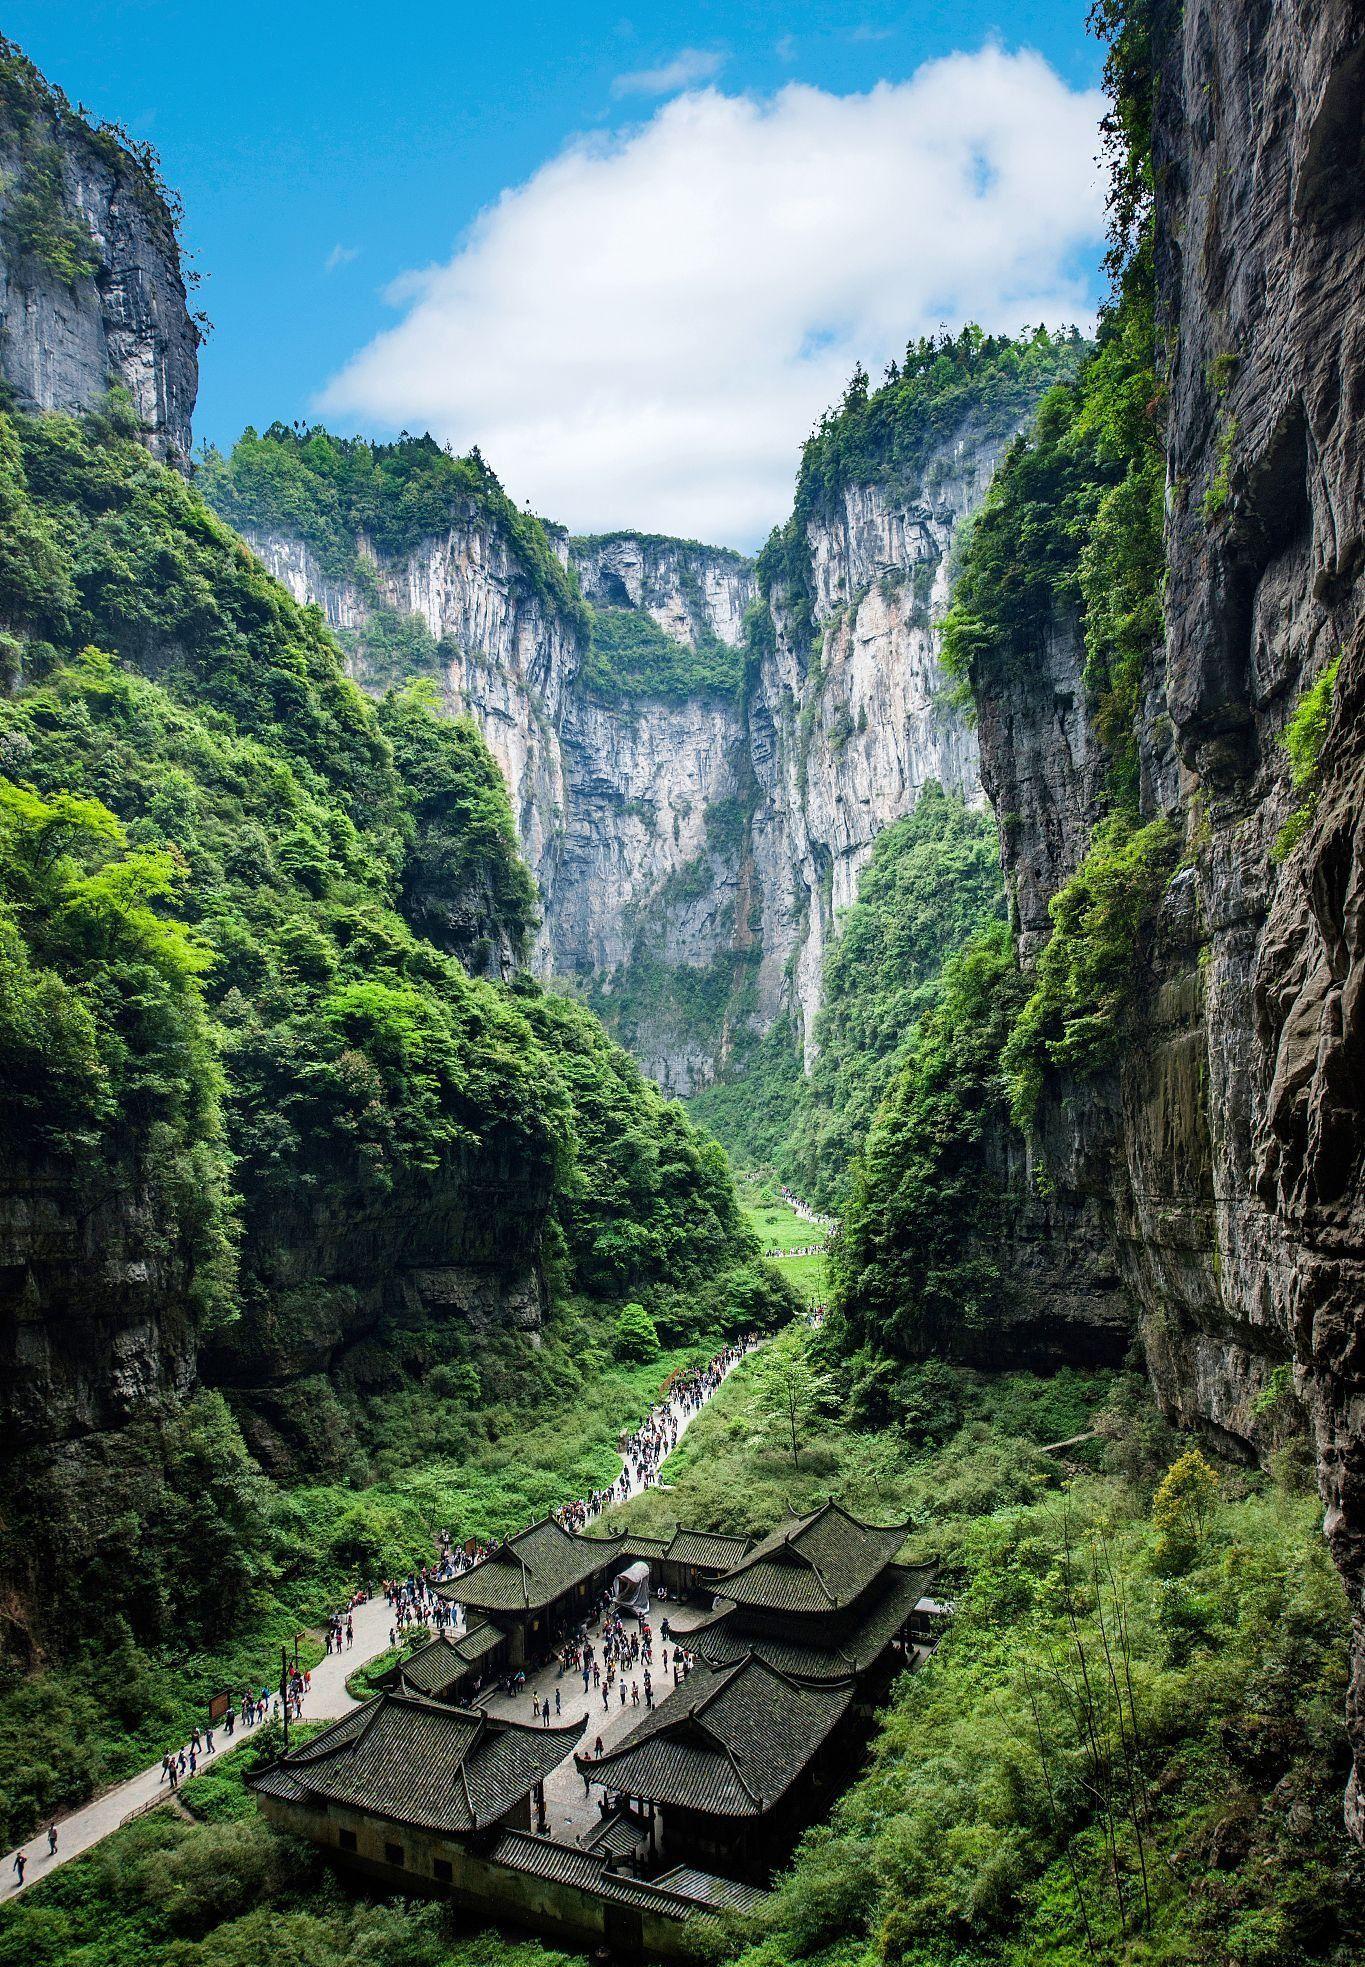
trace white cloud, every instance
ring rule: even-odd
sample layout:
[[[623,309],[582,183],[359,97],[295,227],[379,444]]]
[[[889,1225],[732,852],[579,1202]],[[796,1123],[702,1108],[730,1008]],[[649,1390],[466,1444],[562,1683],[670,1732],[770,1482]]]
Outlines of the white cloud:
[[[324,261],[324,271],[329,274],[352,262],[358,257],[360,248],[338,244],[334,245]]]
[[[720,51],[685,48],[668,61],[656,67],[623,74],[614,79],[611,92],[615,98],[634,95],[651,96],[671,95],[713,79],[724,66],[725,57]]]
[[[860,357],[874,375],[910,336],[971,317],[994,330],[1091,318],[1092,265],[1103,225],[1094,138],[1102,104],[1098,92],[1071,91],[1040,57],[990,48],[928,64],[906,81],[843,98],[797,83],[764,100],[707,90],[674,98],[638,127],[573,143],[482,213],[450,262],[403,276],[391,295],[406,317],[355,355],[320,396],[323,413],[389,428],[425,428],[462,450],[477,442],[515,497],[582,530],[630,525],[752,545],[786,512],[800,442]]]

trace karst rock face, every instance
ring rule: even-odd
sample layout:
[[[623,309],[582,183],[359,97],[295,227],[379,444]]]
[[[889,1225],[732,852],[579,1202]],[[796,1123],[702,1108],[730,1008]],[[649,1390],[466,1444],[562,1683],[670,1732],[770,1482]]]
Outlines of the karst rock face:
[[[1167,813],[1182,829],[1186,855],[1162,902],[1142,1043],[1108,1080],[1053,1078],[1035,1143],[1049,1179],[1013,1169],[1016,1270],[1085,1281],[1094,1322],[1134,1317],[1161,1403],[1172,1417],[1251,1457],[1272,1450],[1283,1400],[1297,1398],[1313,1423],[1329,1539],[1356,1608],[1351,1726],[1358,1764],[1346,1805],[1355,1834],[1365,1834],[1365,1220],[1361,1133],[1365,1101],[1365,526],[1361,411],[1365,403],[1365,10],[1344,0],[1274,7],[1210,0],[1159,10],[1156,150],[1158,315],[1169,391],[1166,637],[1147,678],[1140,733],[1144,817]],[[1075,624],[1060,623],[1023,680],[981,695],[982,778],[996,810],[1021,955],[1026,963],[1047,937],[1047,902],[1083,856],[1102,799],[1103,751],[1089,718]],[[1283,732],[1304,692],[1339,658],[1333,711],[1308,830],[1290,852],[1275,843],[1303,795],[1291,787]]]
[[[1286,1396],[1311,1417],[1331,1547],[1349,1587],[1356,1623],[1350,1725],[1357,1758],[1347,1820],[1365,1834],[1365,1232],[1361,1132],[1365,1103],[1365,170],[1365,9],[1350,0],[1160,0],[1156,154],[1158,300],[1168,389],[1168,633],[1146,676],[1141,735],[1143,813],[1176,821],[1187,851],[1161,905],[1143,1041],[1109,1078],[1051,1084],[1032,1140],[993,1143],[1007,1199],[996,1255],[1021,1286],[1009,1357],[1111,1356],[1134,1324],[1164,1408],[1235,1453],[1266,1455]],[[746,612],[768,612],[742,691],[622,699],[592,686],[582,625],[535,589],[498,526],[476,516],[398,560],[370,559],[366,588],[324,575],[300,540],[260,533],[251,542],[273,573],[344,632],[361,628],[376,595],[437,637],[446,702],[475,717],[504,773],[545,912],[538,962],[618,994],[652,966],[664,982],[655,998],[635,987],[633,1049],[666,1086],[684,1092],[713,1076],[740,1020],[759,1030],[787,1015],[809,1048],[828,933],[882,827],[909,809],[927,778],[993,802],[1022,959],[1046,940],[1050,899],[1083,857],[1103,801],[1105,760],[1086,695],[1078,624],[1058,620],[1024,672],[980,693],[975,731],[944,697],[937,639],[955,530],[982,498],[1003,443],[967,427],[951,435],[915,497],[859,483],[807,527],[813,619],[757,595],[753,567],[735,555],[640,534],[556,543],[592,607],[641,610],[678,643],[738,645]],[[180,1275],[131,1173],[77,1206],[44,1169],[0,1169],[0,1248],[7,1355],[28,1390],[9,1416],[37,1488],[115,1461],[127,1417],[183,1395],[196,1370]],[[188,455],[196,347],[168,213],[133,166],[43,99],[39,137],[57,147],[61,195],[92,266],[71,280],[0,243],[0,370],[25,405],[80,409],[120,381],[163,458]],[[331,1372],[417,1302],[533,1324],[538,1309],[526,1262],[487,1285],[485,1253],[434,1199],[409,1224],[323,1216],[270,1230],[331,1293],[326,1314],[256,1350],[224,1347],[223,1378],[271,1391]],[[1273,848],[1296,803],[1281,738],[1302,692],[1340,660],[1312,817],[1291,852]],[[678,977],[721,975],[720,1016],[690,1023],[677,1013]],[[14,131],[0,141],[0,218],[24,160]]]
[[[1210,944],[1204,999],[1207,1072],[1206,1208],[1220,1260],[1209,1306],[1217,1321],[1173,1354],[1166,1396],[1174,1409],[1207,1408],[1214,1420],[1247,1433],[1248,1357],[1289,1362],[1315,1427],[1328,1537],[1349,1586],[1357,1620],[1351,1722],[1357,1761],[1347,1811],[1357,1836],[1365,1831],[1365,1190],[1362,1186],[1365,1052],[1365,431],[1365,9],[1349,0],[1267,7],[1224,3],[1171,14],[1159,105],[1160,291],[1170,366],[1170,563],[1165,691],[1183,778],[1202,789],[1210,836],[1197,867]],[[1279,734],[1292,701],[1338,657],[1340,667],[1315,812],[1302,843],[1277,865],[1270,849],[1293,804]],[[1211,524],[1199,497],[1223,469],[1230,493]],[[1156,1160],[1150,1141],[1137,1173]]]
[[[537,877],[543,912],[538,967],[580,980],[644,1065],[669,1091],[685,1094],[712,1080],[741,1030],[760,1033],[787,1016],[810,1054],[825,952],[837,913],[850,904],[876,834],[912,807],[927,780],[980,800],[976,735],[939,669],[939,622],[948,597],[951,541],[984,495],[1008,435],[983,432],[969,416],[929,457],[914,497],[858,483],[804,529],[813,585],[812,620],[795,623],[781,593],[759,596],[753,563],[728,550],[635,533],[552,541],[593,609],[640,611],[679,645],[747,646],[746,615],[769,615],[744,680],[733,687],[622,693],[594,683],[581,629],[529,585],[507,541],[480,516],[398,558],[365,555],[364,583],[326,577],[302,541],[247,527],[247,537],[267,566],[299,599],[315,601],[342,633],[362,630],[375,603],[420,616],[439,645],[439,679],[450,709],[473,716],[507,777],[523,848]],[[705,991],[716,1015],[678,1008]]]
[[[89,126],[21,60],[6,66],[4,115],[0,115],[0,370],[22,408],[79,412],[97,404],[113,383],[127,392],[154,455],[183,467],[189,458],[197,376],[198,328],[188,310],[172,211],[151,169],[121,141]],[[60,243],[39,248],[35,218],[41,216]]]
[[[975,732],[952,701],[940,665],[940,620],[947,602],[949,554],[955,530],[983,498],[1004,442],[982,438],[968,423],[929,460],[923,476],[934,492],[900,499],[872,484],[845,487],[835,510],[808,521],[805,534],[812,574],[812,635],[777,592],[767,602],[771,618],[748,704],[748,749],[757,793],[751,843],[758,874],[759,1000],[765,1024],[790,1012],[808,1062],[812,1058],[823,963],[836,916],[856,899],[857,882],[878,832],[911,809],[930,779],[974,802],[981,798]]]

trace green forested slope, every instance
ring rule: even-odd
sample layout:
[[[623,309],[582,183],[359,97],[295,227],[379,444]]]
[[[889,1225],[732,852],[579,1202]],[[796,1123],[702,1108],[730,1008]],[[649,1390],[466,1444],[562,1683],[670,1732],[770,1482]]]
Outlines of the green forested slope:
[[[149,1751],[190,1700],[347,1584],[427,1553],[434,1523],[492,1531],[610,1471],[612,1438],[658,1379],[613,1368],[608,1341],[616,1303],[641,1299],[675,1348],[784,1312],[783,1287],[758,1261],[721,1157],[578,1006],[547,996],[524,974],[507,986],[469,972],[522,947],[535,914],[501,779],[472,725],[439,721],[419,686],[372,705],[350,681],[316,610],[297,608],[187,483],[146,456],[119,400],[85,419],[0,415],[0,617],[10,692],[0,704],[0,1157],[7,1276],[37,1279],[0,1303],[6,1349],[46,1347],[10,1384],[14,1426],[0,1475],[6,1623],[0,1800],[14,1828]],[[450,1306],[429,1308],[401,1282],[420,1263],[464,1265],[492,1291],[493,1326]],[[105,1318],[125,1322],[165,1376],[127,1398],[88,1336]],[[543,1293],[541,1350],[495,1316],[502,1290]],[[511,1428],[528,1450],[520,1459],[498,1445]],[[538,1452],[535,1425],[561,1416]]]
[[[831,1266],[836,1315],[866,1342],[904,1355],[943,1340],[951,1327],[984,1334],[1007,1287],[971,1232],[990,1221],[991,1187],[1008,1126],[1030,1127],[1041,1093],[1058,1070],[1083,1076],[1114,1065],[1141,1012],[1142,961],[1159,898],[1180,854],[1175,830],[1163,819],[1141,824],[1135,727],[1142,668],[1161,626],[1163,460],[1153,312],[1149,33],[1146,7],[1115,3],[1095,15],[1109,41],[1112,301],[1102,313],[1097,342],[1073,378],[1050,389],[1031,428],[1008,452],[967,541],[944,634],[944,662],[968,694],[1003,695],[1055,623],[1077,623],[1083,640],[1088,707],[1107,758],[1105,811],[1082,863],[1051,901],[1052,931],[1026,990],[1012,978],[1002,949],[998,981],[967,1044],[930,1019],[916,1037],[855,1172],[848,1222]]]
[[[786,1162],[798,1191],[823,1206],[838,1207],[844,1197],[845,1179],[916,1022],[935,1001],[943,960],[1003,907],[995,827],[988,814],[968,810],[960,799],[926,784],[912,812],[879,835],[859,883],[857,901],[842,919],[822,976],[822,1006],[816,1028],[818,1057],[798,1093]]]
[[[1140,1377],[1113,1373],[975,1375],[932,1360],[898,1368],[845,1358],[830,1336],[794,1328],[740,1370],[668,1464],[669,1494],[637,1498],[618,1515],[649,1529],[676,1513],[711,1528],[755,1533],[833,1493],[870,1521],[910,1520],[906,1561],[935,1559],[955,1614],[933,1661],[899,1684],[850,1789],[799,1846],[760,1935],[733,1933],[726,1953],[748,1967],[1090,1967],[1191,1967],[1214,1961],[1233,1967],[1349,1967],[1365,1944],[1365,1858],[1343,1829],[1339,1799],[1350,1761],[1339,1712],[1347,1673],[1346,1600],[1320,1533],[1309,1443],[1286,1432],[1272,1474],[1220,1463],[1162,1422]],[[791,1456],[789,1414],[795,1396],[800,1461]],[[1094,1430],[1065,1456],[1043,1449]]]
[[[749,619],[749,647],[756,654],[773,634],[774,608],[809,642],[817,640],[812,612],[814,593],[808,530],[812,523],[831,516],[848,486],[871,484],[906,500],[932,496],[951,465],[951,446],[958,436],[980,442],[1007,437],[1048,388],[1074,375],[1087,346],[1075,329],[1051,333],[1044,326],[1016,337],[988,334],[970,322],[954,334],[945,331],[907,343],[903,359],[889,364],[882,382],[874,388],[859,365],[840,402],[829,409],[803,447],[791,516],[771,533],[755,563],[762,604]]]
[[[943,960],[1004,908],[994,822],[930,782],[911,812],[880,833],[859,882],[856,902],[840,919],[824,966],[816,1031],[818,1055],[809,1075],[801,1076],[789,1030],[780,1024],[748,1055],[743,1073],[691,1097],[689,1109],[715,1131],[744,1166],[770,1165],[808,1200],[832,1211],[843,1207],[850,1169],[919,1019],[935,1001]]]

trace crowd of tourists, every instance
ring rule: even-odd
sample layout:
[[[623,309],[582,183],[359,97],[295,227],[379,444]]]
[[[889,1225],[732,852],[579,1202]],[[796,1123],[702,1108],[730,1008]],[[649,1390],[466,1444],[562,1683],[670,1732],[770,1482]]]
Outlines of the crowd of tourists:
[[[667,1382],[661,1396],[639,1427],[617,1441],[624,1468],[613,1484],[555,1510],[556,1519],[567,1528],[581,1530],[608,1507],[655,1483],[660,1465],[675,1448],[683,1428],[715,1392],[729,1371],[759,1342],[756,1333],[722,1349],[702,1366],[680,1371]]]
[[[582,1530],[606,1509],[655,1481],[661,1463],[673,1450],[685,1425],[715,1392],[727,1374],[759,1341],[754,1333],[722,1349],[703,1365],[673,1374],[639,1428],[622,1436],[617,1445],[624,1466],[615,1483],[552,1510],[555,1520],[572,1531]],[[388,1639],[392,1648],[416,1630],[454,1631],[459,1616],[454,1606],[437,1591],[503,1546],[499,1541],[470,1538],[461,1546],[447,1530],[441,1533],[439,1557],[404,1578],[384,1581],[383,1594],[393,1616]],[[351,1643],[351,1623],[348,1612],[333,1617],[327,1636],[328,1651],[341,1651]],[[504,1684],[504,1692],[515,1693],[525,1676],[515,1675]]]
[[[245,1732],[269,1721],[301,1720],[304,1700],[311,1687],[311,1672],[296,1663],[285,1667],[278,1686],[263,1685],[257,1690],[248,1690],[241,1696],[240,1707],[231,1695],[212,1725],[193,1727],[188,1741],[177,1751],[163,1756],[159,1780],[174,1792],[183,1779],[194,1776],[203,1762],[234,1740],[239,1722]]]
[[[655,1634],[649,1616],[641,1616],[635,1626],[628,1626],[618,1612],[606,1611],[596,1642],[586,1627],[559,1652],[557,1679],[581,1674],[585,1702],[601,1693],[603,1712],[609,1714],[615,1698],[619,1707],[653,1708],[656,1694],[655,1669],[675,1687],[691,1672],[693,1658],[670,1633],[668,1619],[661,1621],[659,1659],[655,1660]],[[550,1725],[550,1691],[532,1696],[532,1717]],[[553,1690],[554,1716],[561,1714],[561,1695],[558,1685]]]
[[[803,1219],[815,1224],[827,1233],[832,1233],[837,1226],[836,1218],[818,1212],[800,1198],[790,1189],[784,1185],[780,1187],[782,1199],[793,1212]]]
[[[765,1259],[818,1256],[826,1253],[826,1238],[837,1228],[836,1218],[816,1212],[787,1187],[781,1186],[780,1191],[783,1200],[794,1213],[823,1231],[821,1240],[804,1245],[787,1247],[774,1245],[764,1250]]]
[[[608,1507],[656,1481],[660,1465],[676,1445],[685,1424],[714,1393],[726,1375],[759,1341],[753,1335],[723,1348],[704,1365],[675,1374],[641,1425],[618,1443],[624,1466],[616,1482],[552,1512],[567,1529],[582,1529]],[[602,1691],[604,1711],[612,1703],[653,1706],[655,1695],[654,1635],[647,1619],[630,1631],[604,1600],[594,1611],[608,1616],[596,1645],[585,1628],[560,1657],[560,1674],[583,1672],[585,1696],[589,1686]],[[228,1698],[211,1725],[194,1728],[186,1744],[162,1758],[160,1781],[172,1792],[242,1731],[284,1718],[300,1720],[312,1673],[297,1663],[284,1667],[278,1686],[265,1684]],[[459,1546],[448,1531],[441,1534],[438,1556],[404,1578],[386,1580],[381,1590],[391,1613],[390,1647],[418,1628],[454,1629],[461,1614],[436,1590],[499,1548],[496,1543],[472,1538]],[[354,1615],[369,1595],[360,1588],[324,1624],[325,1655],[349,1654],[356,1639]],[[676,1683],[690,1671],[691,1657],[669,1637],[666,1619],[658,1671]],[[557,1687],[552,1701],[534,1695],[535,1717],[548,1726],[563,1704]],[[22,1886],[29,1857],[21,1847],[12,1861],[16,1885]],[[49,1856],[56,1856],[59,1834],[55,1823],[48,1829]]]

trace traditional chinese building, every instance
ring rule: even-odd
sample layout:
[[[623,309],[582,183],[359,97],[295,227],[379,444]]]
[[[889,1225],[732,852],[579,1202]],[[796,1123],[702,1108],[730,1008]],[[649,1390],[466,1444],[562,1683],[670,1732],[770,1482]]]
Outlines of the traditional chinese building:
[[[687,1633],[687,1646],[713,1666],[726,1666],[751,1654],[799,1682],[854,1680],[861,1703],[880,1700],[895,1673],[905,1664],[911,1619],[934,1575],[934,1566],[902,1566],[894,1560],[907,1534],[907,1525],[866,1525],[832,1500],[811,1515],[792,1517],[753,1547],[735,1567],[715,1580],[716,1608],[711,1617]]]
[[[819,1812],[834,1781],[846,1781],[858,1728],[910,1657],[909,1624],[934,1570],[895,1563],[908,1526],[869,1526],[832,1501],[810,1515],[791,1518],[714,1579],[715,1609],[683,1641],[703,1663],[603,1757],[577,1757],[582,1776],[625,1802],[629,1816],[650,1826],[654,1858],[715,1863],[760,1877],[789,1850],[798,1832]]]
[[[575,1534],[548,1517],[512,1537],[463,1574],[438,1586],[441,1596],[490,1622],[505,1638],[504,1664],[514,1668],[547,1655],[567,1632],[588,1619],[596,1598],[620,1559],[624,1538],[594,1539]]]
[[[378,1682],[385,1690],[413,1694],[457,1705],[467,1703],[500,1671],[506,1659],[507,1634],[492,1621],[480,1621],[457,1638],[443,1633],[414,1650]]]
[[[726,1910],[752,1910],[760,1896],[735,1880],[681,1865],[650,1881],[620,1870],[612,1850],[582,1850],[534,1833],[533,1819],[543,1828],[544,1779],[581,1737],[584,1721],[567,1728],[531,1727],[405,1693],[383,1693],[248,1780],[264,1816],[284,1831],[305,1838],[387,1888],[452,1897],[475,1915],[503,1924],[514,1923],[582,1944],[661,1959],[692,1957],[689,1928]]]
[[[715,1589],[716,1581],[741,1561],[752,1547],[753,1540],[744,1536],[698,1531],[678,1524],[668,1537],[656,1537],[627,1532],[621,1559],[643,1559],[649,1566],[652,1587],[664,1586],[672,1596],[685,1599]]]
[[[656,1829],[655,1856],[674,1863],[721,1865],[741,1875],[765,1875],[837,1790],[851,1744],[847,1728],[854,1695],[853,1680],[801,1684],[751,1655],[722,1668],[698,1666],[618,1744],[600,1757],[577,1756],[580,1774],[630,1802]]]
[[[535,1727],[407,1693],[383,1692],[249,1780],[264,1814],[287,1830],[333,1848],[360,1864],[416,1873],[422,1878],[450,1884],[463,1841],[496,1828],[526,1828],[544,1821],[544,1780],[581,1737],[586,1720],[562,1728]]]

